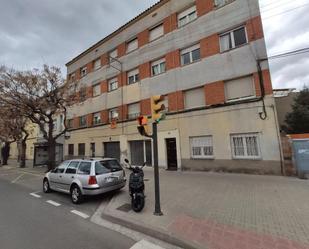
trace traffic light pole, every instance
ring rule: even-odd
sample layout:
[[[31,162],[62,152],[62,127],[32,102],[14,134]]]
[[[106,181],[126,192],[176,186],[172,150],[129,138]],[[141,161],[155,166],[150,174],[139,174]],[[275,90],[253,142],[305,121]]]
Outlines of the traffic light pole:
[[[155,192],[155,208],[154,215],[158,216],[162,216],[163,214],[161,210],[160,203],[160,196],[159,177],[158,158],[158,148],[157,127],[157,123],[155,122],[153,122],[153,132],[152,136],[153,140],[154,161],[154,174]]]

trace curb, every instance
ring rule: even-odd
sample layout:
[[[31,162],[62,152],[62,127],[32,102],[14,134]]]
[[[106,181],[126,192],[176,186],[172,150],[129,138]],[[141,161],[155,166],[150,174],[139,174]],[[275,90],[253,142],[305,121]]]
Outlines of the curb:
[[[103,212],[100,217],[108,221],[119,225],[127,228],[141,233],[157,239],[167,243],[170,244],[177,246],[181,248],[190,249],[199,249],[198,245],[194,245],[190,243],[184,241],[169,234],[159,231],[134,223],[118,218],[115,217],[107,214],[103,211]]]

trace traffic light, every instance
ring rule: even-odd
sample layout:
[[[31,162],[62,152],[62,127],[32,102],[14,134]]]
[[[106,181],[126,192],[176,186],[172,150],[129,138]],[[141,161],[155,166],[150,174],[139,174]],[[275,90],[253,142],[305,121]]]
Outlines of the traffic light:
[[[153,121],[158,123],[163,119],[165,118],[165,113],[163,112],[165,109],[165,107],[163,103],[162,103],[164,100],[164,96],[161,95],[151,96],[151,105],[152,119]]]
[[[138,132],[141,134],[139,135],[145,136],[149,136],[148,125],[148,118],[145,116],[139,116],[137,120],[138,122],[138,128],[137,126]]]

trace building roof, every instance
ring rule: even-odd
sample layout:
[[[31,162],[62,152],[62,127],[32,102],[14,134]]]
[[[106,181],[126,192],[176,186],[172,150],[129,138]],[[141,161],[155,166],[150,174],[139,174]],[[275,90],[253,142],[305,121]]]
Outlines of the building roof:
[[[292,92],[296,90],[296,88],[283,88],[281,89],[273,89],[273,93],[274,97],[285,97],[287,96]]]
[[[122,31],[147,15],[157,9],[170,0],[159,0],[159,1],[144,11],[134,18],[127,22],[127,23],[120,27],[112,33],[102,39],[93,45],[77,56],[70,61],[66,63],[66,66],[68,66],[72,64],[82,57],[83,56],[96,48],[113,37],[118,34]]]

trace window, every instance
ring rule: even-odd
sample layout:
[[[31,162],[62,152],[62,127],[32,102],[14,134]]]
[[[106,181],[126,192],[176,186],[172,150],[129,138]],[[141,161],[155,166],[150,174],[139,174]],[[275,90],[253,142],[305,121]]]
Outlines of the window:
[[[220,7],[225,5],[231,2],[232,1],[234,0],[215,0],[215,5],[216,7]]]
[[[93,64],[94,70],[95,70],[99,69],[101,66],[101,59],[99,58],[94,61],[94,66]]]
[[[128,73],[127,78],[128,76],[128,84],[132,84],[138,82],[139,80],[139,71],[140,70],[137,69],[133,70],[129,72]]]
[[[231,144],[233,156],[233,158],[238,158],[243,159],[241,158],[250,159],[255,159],[260,158],[259,141],[258,133],[247,133],[249,134],[245,134],[231,135]]]
[[[113,58],[117,58],[118,57],[118,53],[117,49],[115,49],[109,53],[109,61],[110,63],[114,61]]]
[[[181,50],[181,65],[186,65],[194,62],[200,60],[200,45],[198,44],[196,45],[186,49]]]
[[[72,161],[67,168],[65,173],[68,174],[76,174],[76,170],[79,164],[79,161]]]
[[[250,98],[255,97],[255,92],[254,88],[253,77],[249,76],[251,77],[246,77],[228,81],[225,82],[225,92],[226,100],[229,101],[235,101],[243,99],[247,99]]]
[[[184,92],[185,109],[190,109],[204,106],[206,105],[205,102],[204,88],[198,88],[196,89],[188,90]]]
[[[53,172],[56,173],[64,173],[65,169],[69,163],[69,161],[65,161],[63,162],[56,168],[55,168]]]
[[[213,141],[212,136],[203,136],[201,137],[191,137],[190,139],[191,153],[191,157],[194,158],[212,158],[214,154],[213,153]]]
[[[196,6],[192,6],[192,7],[178,14],[178,27],[181,27],[191,22],[197,18],[197,15]]]
[[[74,144],[68,144],[68,155],[73,156],[74,154]]]
[[[95,143],[90,143],[90,147],[91,157],[95,157]]]
[[[166,65],[165,58],[152,62],[151,66],[152,76],[154,76],[165,72],[166,70]]]
[[[128,105],[128,119],[133,119],[137,118],[140,114],[140,103],[136,103]]]
[[[73,127],[73,119],[68,119],[67,123],[68,129],[74,128]]]
[[[110,121],[114,119],[118,119],[119,114],[118,113],[118,108],[113,109],[109,110],[109,119]]]
[[[100,112],[96,112],[98,113],[94,113],[93,116],[93,123],[94,125],[102,123],[101,122],[101,116]]]
[[[80,156],[84,156],[85,154],[85,143],[79,143],[78,146],[78,155]]]
[[[138,42],[137,38],[136,38],[128,42],[127,43],[127,53],[131,52],[137,49],[138,47]]]
[[[78,171],[77,173],[79,174],[86,175],[90,175],[91,169],[91,162],[81,162],[79,166]]]
[[[118,80],[117,78],[118,77],[114,78],[108,81],[108,91],[113,91],[117,89],[118,89]]]
[[[84,87],[80,89],[79,96],[79,100],[82,102],[86,100],[87,92],[86,87]]]
[[[83,116],[79,117],[79,126],[81,127],[86,126],[86,116]]]
[[[80,73],[81,77],[84,77],[87,73],[87,67],[86,66],[82,68],[81,67]]]
[[[235,29],[221,35],[220,36],[220,51],[223,52],[240,46],[247,43],[248,42],[247,39],[246,31],[245,27],[242,27]]]
[[[100,84],[97,84],[93,86],[93,97],[99,96],[101,93],[101,88]]]
[[[108,170],[110,172],[122,171],[123,169],[119,163],[118,160],[102,160],[104,161],[100,161],[101,166]]]
[[[152,41],[164,35],[164,33],[163,24],[161,24],[153,28],[149,31],[149,40]]]

